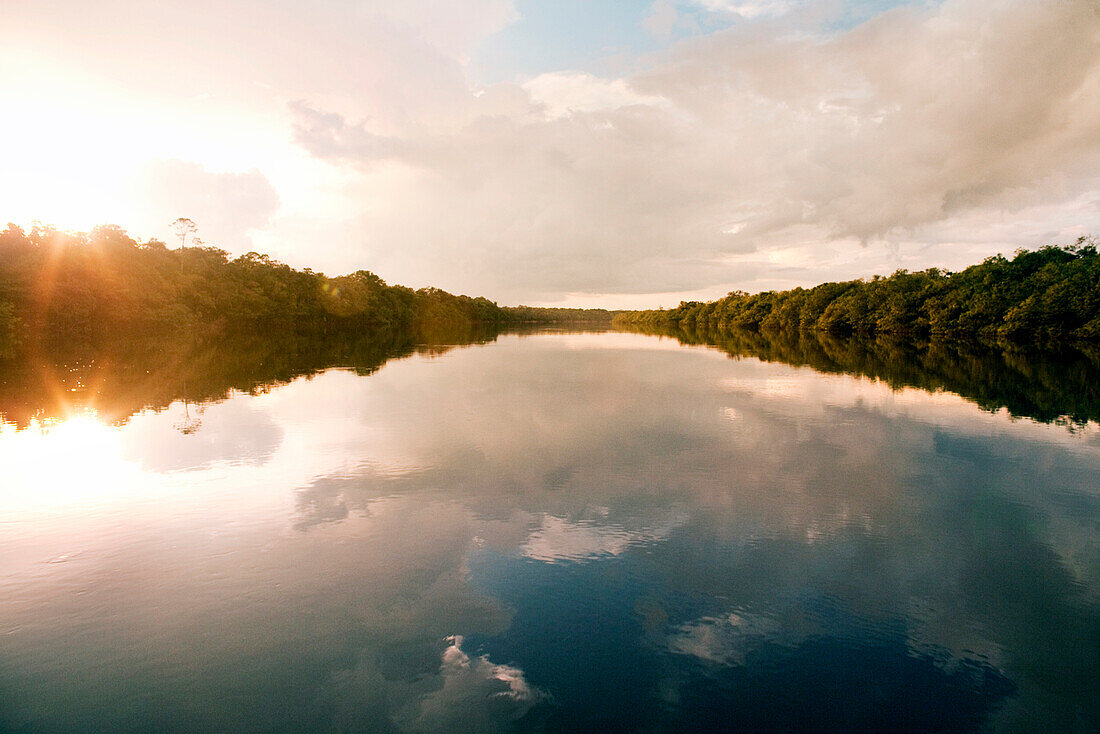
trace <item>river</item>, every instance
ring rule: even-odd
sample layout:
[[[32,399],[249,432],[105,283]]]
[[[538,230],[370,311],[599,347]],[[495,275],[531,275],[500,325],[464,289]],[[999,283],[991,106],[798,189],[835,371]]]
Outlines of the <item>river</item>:
[[[28,367],[7,380],[0,449],[0,731],[111,731],[1090,731],[1100,731],[1100,427],[1086,411],[1025,414],[968,394],[877,377],[869,370],[818,369],[640,333],[551,332],[490,336],[456,348],[402,348],[359,366],[335,359],[297,370],[271,368],[252,381],[238,360],[229,379],[150,392],[136,377]]]

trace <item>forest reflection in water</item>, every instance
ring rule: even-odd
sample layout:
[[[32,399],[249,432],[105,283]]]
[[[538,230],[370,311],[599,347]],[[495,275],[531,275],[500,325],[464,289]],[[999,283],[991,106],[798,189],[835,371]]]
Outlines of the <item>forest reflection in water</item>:
[[[734,358],[749,357],[796,366],[807,366],[824,373],[849,374],[877,379],[894,388],[913,387],[931,392],[950,391],[990,411],[1005,409],[1011,416],[1078,426],[1100,420],[1100,350],[1091,345],[1065,345],[1028,349],[1008,344],[997,345],[963,341],[923,340],[915,343],[893,338],[840,337],[821,332],[797,333],[678,328],[638,328],[635,332],[674,338],[683,344],[713,346]]]
[[[370,375],[389,360],[405,358],[413,354],[440,355],[456,347],[495,340],[500,331],[492,327],[473,327],[411,331],[381,329],[367,332],[339,331],[329,334],[306,333],[278,330],[268,333],[245,332],[198,339],[185,335],[151,338],[133,336],[75,344],[57,343],[34,345],[5,360],[0,358],[0,417],[20,427],[32,419],[48,420],[61,418],[91,408],[104,423],[121,423],[142,409],[163,409],[176,400],[196,404],[223,399],[234,391],[253,394],[332,368],[346,369],[361,375]]]
[[[160,409],[177,400],[197,404],[226,397],[232,391],[254,393],[335,367],[368,376],[388,361],[416,354],[439,355],[458,347],[488,343],[505,334],[523,335],[555,331],[544,326],[501,328],[475,325],[457,329],[438,328],[419,331],[338,332],[330,335],[281,333],[245,333],[211,340],[122,338],[111,341],[77,345],[47,345],[0,360],[0,419],[22,427],[33,417],[46,420],[65,417],[83,408],[93,408],[102,422],[118,423],[144,408]],[[1036,349],[945,341],[913,343],[891,339],[841,338],[822,333],[793,334],[746,331],[637,328],[630,332],[677,339],[681,344],[713,347],[736,359],[748,357],[795,366],[807,366],[819,372],[870,377],[896,389],[912,387],[931,392],[953,392],[989,411],[1006,410],[1011,416],[1075,426],[1100,421],[1100,351],[1086,346]],[[567,331],[597,333],[610,330],[599,325],[579,330],[574,324]]]
[[[145,360],[110,352],[74,369],[32,369],[5,381],[0,456],[8,470],[0,532],[0,730],[324,730],[417,731],[702,729],[733,725],[758,731],[1094,730],[1100,716],[1092,690],[1100,660],[1099,447],[1088,355],[1049,355],[1028,367],[1026,355],[948,353],[940,374],[917,374],[886,347],[826,343],[721,345],[722,352],[635,333],[477,335],[481,347],[449,351],[413,338],[384,347],[299,342],[222,345]],[[33,391],[44,374],[76,375],[76,400]],[[1042,375],[1043,395],[1020,399],[1026,370]],[[49,459],[78,449],[81,465],[70,472]],[[983,375],[1000,383],[1003,398],[973,391]],[[153,377],[183,365],[187,383]],[[854,377],[839,365],[851,353]]]

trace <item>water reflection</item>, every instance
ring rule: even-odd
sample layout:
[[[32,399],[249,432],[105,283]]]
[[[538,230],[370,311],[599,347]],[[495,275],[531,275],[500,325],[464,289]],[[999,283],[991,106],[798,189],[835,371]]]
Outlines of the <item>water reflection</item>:
[[[105,423],[120,423],[144,409],[159,410],[182,400],[177,428],[187,434],[199,430],[204,404],[242,391],[253,395],[335,366],[368,376],[390,360],[419,355],[440,356],[457,347],[489,343],[505,332],[486,326],[418,332],[378,331],[358,334],[310,335],[289,333],[245,334],[213,341],[196,340],[186,335],[154,340],[131,338],[87,344],[58,344],[41,351],[0,358],[0,421],[26,427],[31,419],[58,420],[91,410]],[[688,345],[704,345],[721,350],[735,359],[749,357],[796,366],[808,366],[821,373],[859,375],[879,380],[895,389],[916,388],[926,392],[949,391],[991,411],[1005,410],[1012,416],[1062,424],[1071,429],[1100,421],[1100,354],[1085,345],[1030,351],[957,342],[908,343],[886,340],[842,339],[823,334],[781,334],[738,331],[722,332],[679,329],[647,332]],[[547,333],[548,329],[533,327],[525,331],[510,326],[508,334]],[[771,389],[784,389],[773,381]],[[603,348],[615,348],[611,340]]]
[[[259,394],[275,386],[334,367],[349,369],[360,375],[370,375],[388,361],[414,355],[441,355],[458,345],[480,344],[496,338],[497,330],[472,327],[453,330],[411,331],[383,331],[313,335],[282,331],[238,334],[211,340],[196,339],[186,334],[148,339],[133,336],[90,343],[65,343],[41,345],[32,351],[0,359],[0,419],[24,427],[33,419],[60,420],[81,412],[94,411],[104,423],[120,423],[144,409],[161,409],[182,400],[177,427],[187,434],[198,430],[203,403],[223,399],[236,392]]]
[[[0,556],[0,729],[212,730],[216,729],[421,731],[705,729],[849,731],[1091,730],[1100,720],[1091,689],[1100,661],[1099,439],[1095,424],[1066,428],[984,411],[963,398],[724,354],[635,334],[501,336],[478,348],[405,358],[363,377],[350,370],[331,370],[204,404],[200,429],[187,435],[175,429],[185,405],[139,411],[118,427],[85,419],[90,471],[133,490],[105,501],[27,512],[29,499],[64,479],[48,473],[55,428],[0,432],[0,451],[23,470],[5,475]]]
[[[132,479],[131,467],[123,460],[118,433],[95,420],[94,416],[82,414],[63,421],[31,422],[25,431],[17,431],[12,425],[0,425],[0,464],[4,472],[3,513],[17,518],[23,513],[102,501],[123,492]]]
[[[964,342],[940,341],[911,342],[880,338],[843,338],[823,333],[786,333],[680,328],[648,330],[639,328],[639,332],[671,337],[684,344],[713,346],[735,358],[750,357],[797,366],[808,366],[820,372],[862,375],[880,380],[895,388],[914,387],[931,392],[946,390],[959,395],[990,411],[1005,410],[1011,415],[1072,426],[1100,421],[1100,355],[1092,344],[1026,350],[1017,345],[986,345]]]

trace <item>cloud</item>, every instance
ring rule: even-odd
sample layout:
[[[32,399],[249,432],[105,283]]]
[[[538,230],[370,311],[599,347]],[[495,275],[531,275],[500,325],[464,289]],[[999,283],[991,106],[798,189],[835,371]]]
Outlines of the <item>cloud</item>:
[[[807,279],[831,242],[858,258],[859,244],[884,240],[933,243],[963,220],[986,249],[1036,243],[1015,239],[1100,222],[1095,212],[1062,206],[1100,189],[1100,46],[1100,8],[1083,0],[1040,6],[1015,0],[956,0],[936,6],[894,9],[854,28],[830,35],[794,34],[780,20],[738,26],[681,43],[646,71],[625,79],[603,79],[575,73],[546,74],[521,85],[497,85],[471,97],[461,125],[433,132],[399,131],[304,103],[297,105],[297,141],[318,158],[359,170],[388,202],[354,223],[392,280],[417,272],[449,286],[499,297],[549,297],[566,292],[653,292],[718,287],[746,277],[737,255],[795,245],[808,246]],[[998,225],[1007,217],[1025,220],[1041,208],[1056,209],[1039,225],[1009,235]],[[730,5],[744,16],[775,11],[780,3]]]
[[[675,5],[669,0],[655,0],[646,16],[642,20],[643,27],[656,38],[663,40],[669,39],[679,19],[679,14]]]
[[[279,197],[275,189],[263,174],[255,169],[241,173],[208,171],[202,164],[178,160],[152,161],[140,169],[135,182],[135,195],[147,232],[157,232],[171,244],[169,223],[181,215],[197,222],[199,238],[210,244],[240,253],[253,247],[248,233],[266,226],[279,208]]]
[[[388,206],[360,221],[367,242],[377,242],[378,270],[397,282],[424,279],[442,286],[501,297],[569,290],[593,292],[692,286],[701,275],[694,257],[722,250],[720,223],[712,220],[718,192],[689,177],[672,176],[680,132],[667,121],[672,114],[648,105],[632,105],[608,111],[576,111],[566,117],[535,120],[484,116],[455,134],[380,142],[366,129],[349,130],[345,122],[322,129],[299,124],[297,135],[309,149],[335,161],[369,168],[378,162],[377,150],[404,149],[398,161],[408,167],[406,176],[382,177]]]
[[[1074,179],[1073,189],[1096,183],[1097,138],[1089,132],[1100,118],[1096,86],[1100,78],[1100,50],[1091,40],[1100,26],[1097,7],[1087,2],[1063,2],[1054,9],[1015,2],[980,3],[959,1],[933,11],[897,10],[828,41],[729,31],[685,47],[674,62],[650,75],[638,88],[658,94],[686,90],[678,101],[700,119],[717,121],[739,112],[729,131],[758,145],[759,154],[749,158],[767,197],[748,229],[760,233],[804,223],[821,225],[832,235],[866,239],[945,220],[960,212],[986,206],[1017,207],[1037,197],[1059,196],[1058,183]]]
[[[243,3],[43,0],[6,7],[12,39],[0,55],[26,71],[3,86],[13,106],[26,111],[5,154],[22,169],[6,192],[12,219],[54,212],[66,227],[93,216],[116,217],[115,183],[147,159],[130,217],[116,216],[131,231],[168,237],[162,223],[186,215],[199,222],[204,239],[232,249],[259,247],[295,265],[337,273],[368,267],[392,282],[440,287],[515,302],[647,293],[664,303],[689,290],[697,297],[937,265],[956,267],[998,252],[1100,230],[1100,72],[1100,8],[1091,0],[955,0],[904,5],[870,16],[883,3],[808,3],[798,0],[657,0],[636,18],[656,39],[684,39],[649,56],[606,63],[602,75],[555,67],[514,83],[478,84],[467,60],[519,16],[512,1],[415,2]]]
[[[342,116],[334,113],[323,113],[311,108],[304,102],[300,100],[289,103],[289,108],[296,117],[294,132],[295,141],[312,155],[321,158],[335,158],[355,161],[361,164],[384,160],[396,157],[406,149],[398,139],[368,132],[362,124],[356,125],[349,124]]]
[[[39,2],[14,2],[5,14],[23,43],[39,44],[57,58],[68,59],[107,77],[125,80],[126,86],[149,96],[174,100],[205,94],[241,95],[256,99],[273,96],[293,99],[308,93],[326,101],[358,110],[360,105],[399,119],[453,104],[466,87],[461,68],[471,48],[518,17],[511,0],[463,0],[445,3],[423,0],[401,2],[338,0],[305,6],[291,0],[276,0],[264,3],[166,0],[153,4],[139,0],[107,0],[91,5],[71,0],[43,0]],[[105,43],[112,49],[110,54],[101,53]]]
[[[752,19],[764,16],[770,16],[781,15],[791,10],[797,3],[786,0],[756,0],[747,2],[743,0],[694,0],[693,4],[698,5],[712,12],[720,12],[738,15],[746,19]]]
[[[623,79],[604,80],[587,73],[577,72],[554,72],[539,75],[520,85],[549,118],[558,118],[581,112],[609,111],[635,105],[642,105],[660,108],[666,103],[664,97],[641,95]]]

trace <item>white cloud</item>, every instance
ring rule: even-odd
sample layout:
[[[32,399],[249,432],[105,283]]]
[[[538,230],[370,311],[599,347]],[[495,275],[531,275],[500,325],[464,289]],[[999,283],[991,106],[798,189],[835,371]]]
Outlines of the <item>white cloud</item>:
[[[474,46],[518,17],[511,0],[463,0],[445,3],[426,0],[400,2],[342,0],[304,5],[292,0],[275,0],[266,3],[165,0],[153,4],[139,0],[105,0],[92,4],[70,0],[16,1],[5,5],[5,20],[11,24],[15,43],[47,51],[52,58],[71,60],[150,98],[178,100],[204,94],[246,97],[252,100],[273,96],[292,99],[307,95],[361,114],[368,110],[396,119],[454,104],[467,86],[459,65]]]
[[[642,20],[643,27],[656,38],[666,40],[670,38],[679,18],[679,14],[674,3],[669,0],[655,0],[646,16]]]
[[[752,19],[764,16],[770,16],[781,15],[791,10],[797,4],[789,0],[756,0],[747,2],[743,0],[691,0],[693,4],[698,5],[712,12],[721,12],[735,14],[747,19]]]
[[[298,139],[314,155],[376,175],[379,158],[410,166],[415,175],[387,193],[390,205],[357,223],[382,254],[382,268],[398,281],[417,271],[447,286],[506,299],[582,292],[654,292],[726,287],[781,273],[767,264],[756,270],[735,264],[730,255],[801,244],[809,251],[804,273],[781,276],[813,282],[818,251],[834,242],[858,260],[866,256],[860,244],[884,240],[924,247],[965,218],[974,241],[967,254],[1037,243],[1029,237],[1100,224],[1100,213],[1057,206],[1100,190],[1100,52],[1093,40],[1100,27],[1100,10],[1083,0],[1042,7],[1012,0],[957,0],[937,7],[894,10],[852,30],[824,38],[787,34],[781,25],[741,26],[682,44],[649,71],[628,79],[601,79],[577,73],[545,74],[523,85],[529,104],[520,104],[510,84],[511,106],[495,106],[448,133],[384,135],[382,128],[302,107]],[[1039,206],[1058,210],[1038,225],[1007,234],[998,223]],[[889,264],[896,248],[876,251],[869,265]],[[944,256],[955,243],[949,242],[931,255]],[[550,117],[531,116],[540,104]]]
[[[540,75],[523,83],[522,88],[529,94],[532,101],[545,107],[550,118],[562,117],[579,112],[611,111],[634,105],[643,105],[661,108],[667,106],[667,101],[658,96],[640,94],[630,86],[628,81],[621,79],[605,80],[583,72],[553,72]]]

